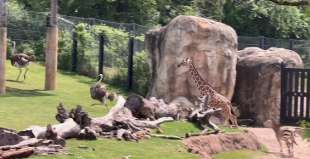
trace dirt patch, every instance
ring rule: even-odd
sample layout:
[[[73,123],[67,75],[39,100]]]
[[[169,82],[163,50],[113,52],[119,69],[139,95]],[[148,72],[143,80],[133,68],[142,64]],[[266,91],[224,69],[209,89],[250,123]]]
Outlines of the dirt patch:
[[[272,129],[266,128],[248,128],[249,131],[256,135],[258,140],[268,149],[267,155],[262,157],[261,159],[289,159],[286,154],[287,154],[287,150],[285,149],[284,150],[284,155],[280,153],[280,147],[277,141],[274,132],[273,133]],[[296,141],[298,145],[294,146],[294,157],[290,157],[293,159],[309,159],[310,157],[310,142],[306,142],[308,141],[302,139],[302,137],[298,135],[296,138]],[[284,146],[283,146],[283,148],[287,148]]]
[[[252,133],[250,132],[247,132],[243,133],[221,134],[215,134],[204,136],[200,136],[188,138],[182,141],[187,147],[189,152],[200,154],[204,159],[211,159],[213,154],[216,154],[221,152],[238,150],[243,149],[247,149],[256,151],[257,150],[261,149],[261,145],[258,141],[256,136]]]

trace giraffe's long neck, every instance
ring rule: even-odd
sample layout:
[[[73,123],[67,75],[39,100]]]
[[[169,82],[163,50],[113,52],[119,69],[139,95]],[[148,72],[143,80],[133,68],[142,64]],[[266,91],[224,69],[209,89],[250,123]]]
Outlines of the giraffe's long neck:
[[[193,79],[202,96],[207,95],[211,95],[212,97],[215,93],[215,90],[211,87],[209,83],[204,80],[200,75],[195,66],[192,62],[190,65],[190,70],[189,68],[191,75],[191,76]]]

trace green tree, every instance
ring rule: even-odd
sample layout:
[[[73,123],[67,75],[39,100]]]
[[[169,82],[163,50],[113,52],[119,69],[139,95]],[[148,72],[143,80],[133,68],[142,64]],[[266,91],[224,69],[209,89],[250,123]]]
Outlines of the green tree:
[[[231,25],[238,33],[240,35],[258,36],[261,35],[269,37],[284,38],[310,38],[310,33],[309,25],[310,20],[298,7],[294,6],[276,5],[278,4],[268,1],[257,1],[251,0],[241,1],[227,0],[227,1],[224,7],[224,23]]]
[[[215,19],[221,21],[224,17],[224,6],[226,2],[226,0],[195,0],[194,3],[195,5],[198,9],[199,15],[210,18]]]
[[[157,0],[158,7],[157,9],[159,12],[159,16],[160,14],[158,21],[159,24],[164,25],[170,22],[170,20],[179,15],[196,15],[197,13],[197,9],[194,5],[194,4],[193,0]]]
[[[62,14],[74,16],[87,17],[110,20],[112,21],[136,23],[144,25],[154,25],[157,21],[158,16],[156,0],[86,0],[88,1],[82,0],[67,0],[65,1],[59,1],[59,13]],[[49,0],[16,0],[21,4],[28,10],[45,12],[49,10]]]

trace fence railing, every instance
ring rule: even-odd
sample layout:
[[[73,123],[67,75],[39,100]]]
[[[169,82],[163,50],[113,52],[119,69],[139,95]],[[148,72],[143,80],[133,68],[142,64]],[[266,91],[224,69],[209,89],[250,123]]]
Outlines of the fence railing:
[[[281,39],[269,38],[261,36],[257,37],[242,36],[238,36],[238,48],[239,50],[243,49],[247,47],[258,47],[263,49],[267,49],[271,47],[285,48],[288,49],[292,50],[298,53],[301,57],[304,63],[306,68],[310,68],[310,40],[306,40],[288,39]]]
[[[60,32],[59,43],[59,68],[68,70],[82,74],[94,76],[99,73],[103,73],[107,79],[115,83],[124,85],[129,89],[134,89],[143,83],[147,83],[148,74],[147,73],[147,63],[144,58],[146,52],[143,37],[149,28],[147,27],[132,23],[119,23],[103,20],[91,18],[84,18],[60,15],[58,18],[58,23]],[[35,54],[39,60],[44,60],[44,48],[46,29],[46,21],[47,13],[25,12],[21,13],[9,12],[8,19],[8,29],[9,45],[11,44],[10,41],[16,41],[17,45],[17,50],[21,52],[31,52]],[[238,48],[242,49],[246,47],[259,47],[265,49],[272,47],[277,47],[290,49],[295,51],[301,55],[306,67],[310,67],[310,40],[282,39],[269,38],[260,36],[258,37],[238,36]],[[99,29],[103,29],[103,34],[97,34]],[[9,52],[11,51],[11,46],[9,46]],[[147,80],[142,81],[142,77]],[[104,27],[109,27],[108,30]],[[115,76],[112,78],[109,76]]]

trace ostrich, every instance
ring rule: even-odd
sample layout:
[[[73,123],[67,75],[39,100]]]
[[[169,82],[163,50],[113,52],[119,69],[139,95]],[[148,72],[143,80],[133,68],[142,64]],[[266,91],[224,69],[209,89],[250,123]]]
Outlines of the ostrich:
[[[92,99],[100,101],[104,106],[106,103],[107,94],[107,90],[106,90],[105,86],[101,85],[101,81],[103,80],[103,75],[101,74],[99,74],[99,79],[95,84],[91,86],[90,90],[90,94]]]
[[[19,73],[17,77],[16,81],[18,81],[22,73],[22,68],[25,68],[24,77],[24,81],[26,78],[26,76],[29,69],[28,67],[31,61],[35,61],[35,56],[33,55],[29,55],[22,53],[15,53],[16,45],[15,41],[13,41],[13,45],[11,61],[11,65],[19,69]]]

